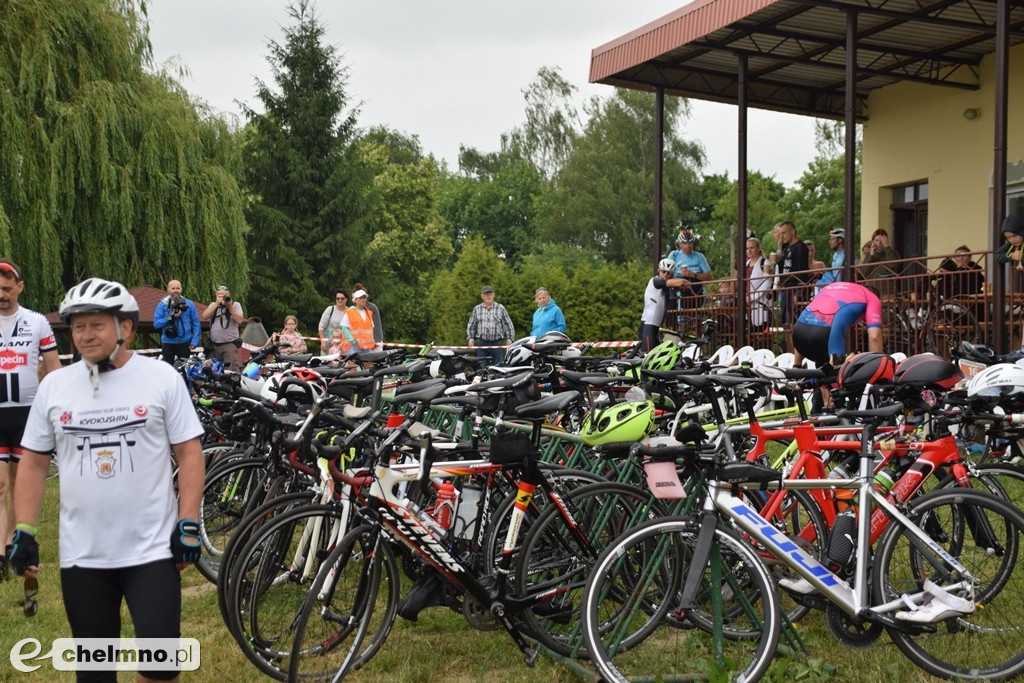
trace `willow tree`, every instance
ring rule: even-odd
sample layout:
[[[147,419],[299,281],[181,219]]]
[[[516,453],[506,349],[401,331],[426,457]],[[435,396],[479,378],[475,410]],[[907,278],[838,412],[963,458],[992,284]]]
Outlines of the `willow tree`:
[[[366,277],[362,271],[367,231],[360,220],[359,203],[372,178],[354,142],[356,131],[355,111],[348,108],[346,92],[347,70],[342,67],[336,48],[325,42],[325,30],[308,2],[301,0],[287,9],[295,24],[285,27],[283,43],[271,41],[267,58],[276,88],[257,80],[257,98],[265,111],[243,108],[248,121],[244,149],[247,188],[255,197],[247,212],[253,231],[249,245],[255,306],[249,308],[277,320],[287,313],[297,313],[306,327],[314,324],[334,289]]]
[[[29,283],[25,304],[50,311],[72,283],[90,275],[118,279],[131,286],[144,283],[161,284],[172,276],[187,281],[195,296],[226,280],[241,297],[246,292],[243,201],[236,179],[241,160],[226,124],[198,109],[169,75],[153,71],[146,21],[131,2],[111,0],[23,0],[0,3],[0,251],[22,265]]]

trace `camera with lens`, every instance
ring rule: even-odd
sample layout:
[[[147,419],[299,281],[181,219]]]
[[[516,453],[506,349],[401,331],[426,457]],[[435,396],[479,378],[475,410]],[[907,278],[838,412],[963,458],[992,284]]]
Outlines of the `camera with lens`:
[[[188,306],[187,302],[184,300],[178,300],[171,303],[171,307],[172,311],[183,311],[187,310]]]
[[[230,296],[229,295],[225,295],[222,299],[223,302],[226,303],[230,303],[232,300]]]

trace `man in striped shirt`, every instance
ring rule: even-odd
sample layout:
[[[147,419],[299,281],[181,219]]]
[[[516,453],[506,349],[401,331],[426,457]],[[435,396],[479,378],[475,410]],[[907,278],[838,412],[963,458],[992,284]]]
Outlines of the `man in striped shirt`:
[[[467,338],[470,347],[499,347],[504,338],[508,344],[515,338],[515,330],[507,311],[503,305],[494,301],[495,295],[492,286],[483,286],[481,293],[482,303],[475,306],[467,325]],[[488,359],[487,364],[500,364],[503,360],[503,348],[478,348],[477,355]]]

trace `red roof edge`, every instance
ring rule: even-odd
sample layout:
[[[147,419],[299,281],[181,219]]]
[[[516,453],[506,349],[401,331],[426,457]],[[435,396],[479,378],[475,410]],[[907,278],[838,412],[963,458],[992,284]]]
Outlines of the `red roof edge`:
[[[696,1],[592,50],[589,81],[595,83],[655,58],[698,38],[705,36],[781,0],[694,0]]]

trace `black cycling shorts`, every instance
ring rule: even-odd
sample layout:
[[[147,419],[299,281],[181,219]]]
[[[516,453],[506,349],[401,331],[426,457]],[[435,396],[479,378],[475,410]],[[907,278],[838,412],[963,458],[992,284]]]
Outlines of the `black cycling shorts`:
[[[831,331],[830,327],[813,325],[798,322],[793,325],[793,344],[796,350],[803,356],[820,365],[829,361],[829,340]]]
[[[120,636],[122,598],[127,604],[135,629],[135,638],[180,638],[181,592],[180,575],[171,558],[141,565],[116,569],[92,569],[76,567],[61,568],[62,595],[73,638],[115,638]],[[116,672],[79,671],[76,678],[80,682],[117,682]],[[181,672],[174,671],[145,671],[147,677],[159,680],[171,680]]]
[[[10,407],[0,408],[0,462],[20,462],[21,444],[30,409],[28,406],[14,406]]]

